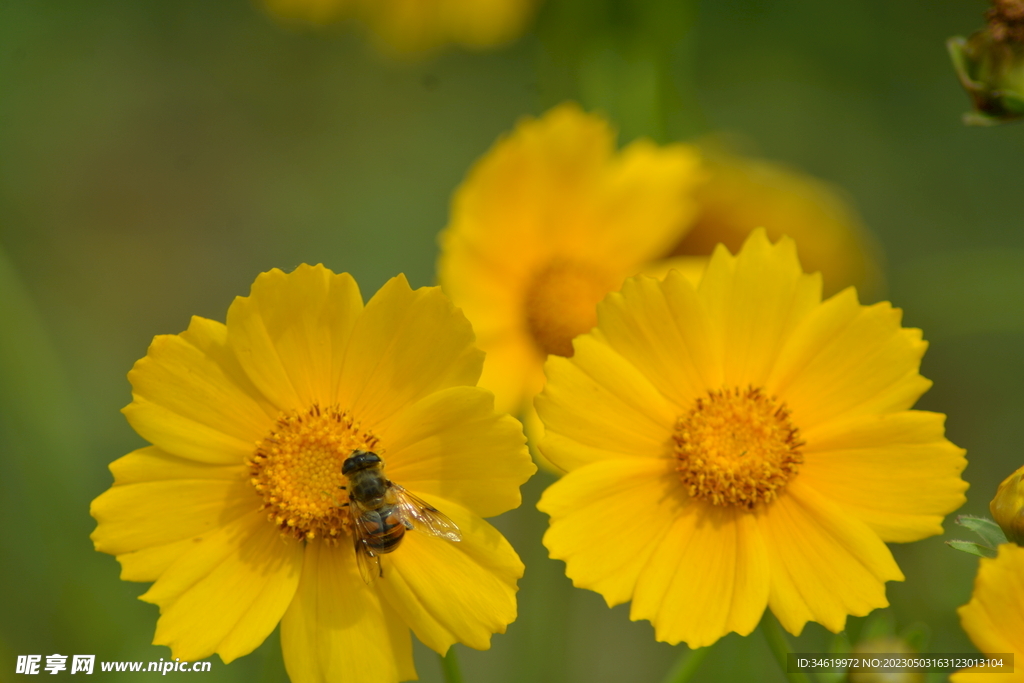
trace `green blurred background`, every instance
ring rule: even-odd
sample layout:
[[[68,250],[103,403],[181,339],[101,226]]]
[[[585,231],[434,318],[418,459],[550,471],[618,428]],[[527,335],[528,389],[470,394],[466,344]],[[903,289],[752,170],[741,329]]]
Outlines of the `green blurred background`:
[[[885,251],[889,297],[932,343],[922,371],[936,383],[918,407],[948,413],[948,437],[969,452],[967,513],[983,514],[998,482],[1024,462],[1024,233],[1021,216],[1024,127],[973,129],[959,123],[967,104],[950,67],[943,41],[981,26],[982,0],[865,0],[843,4],[810,0],[718,0],[699,3],[549,0],[525,37],[507,48],[475,54],[454,48],[423,60],[397,62],[381,55],[348,23],[314,31],[280,25],[246,0],[1,0],[0,19],[0,681],[13,680],[16,654],[96,654],[100,660],[158,660],[170,651],[150,644],[158,609],[135,599],[147,586],[119,581],[116,560],[92,551],[88,502],[111,484],[106,463],[144,444],[117,411],[131,400],[126,373],[155,334],[180,332],[192,314],[223,320],[228,305],[264,269],[319,262],[354,274],[367,297],[398,271],[416,286],[432,284],[437,232],[445,225],[449,195],[471,165],[522,114],[537,114],[569,96],[603,108],[621,124],[623,143],[641,132],[666,140],[723,130],[760,156],[784,161],[845,187]],[[467,681],[659,681],[682,649],[655,642],[650,624],[628,622],[628,605],[609,610],[598,595],[573,588],[539,543],[546,518],[531,507],[550,479],[540,474],[525,487],[526,505],[497,519],[528,565],[520,590],[520,618],[483,653],[459,648]],[[954,612],[969,596],[977,560],[934,539],[893,549],[908,581],[887,587],[896,630],[928,624],[931,652],[971,651]],[[782,680],[760,635],[724,638],[694,680]],[[206,681],[286,681],[276,633],[258,651],[226,667],[216,657]],[[812,623],[797,642],[799,650],[822,650],[832,636]],[[442,680],[434,653],[416,645],[421,680]],[[864,629],[864,619],[850,619],[850,636]],[[948,522],[946,538],[968,535]],[[136,678],[96,672],[96,680]]]

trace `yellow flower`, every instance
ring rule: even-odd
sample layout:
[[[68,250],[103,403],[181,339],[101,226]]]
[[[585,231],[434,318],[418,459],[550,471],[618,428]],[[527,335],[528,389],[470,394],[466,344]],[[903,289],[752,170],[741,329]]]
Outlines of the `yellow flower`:
[[[965,669],[953,674],[950,679],[954,683],[1024,683],[1024,669],[1021,659],[1024,654],[1024,548],[1012,543],[1000,545],[996,558],[981,558],[973,592],[970,602],[958,609],[962,626],[978,649],[985,654],[997,654],[1014,653],[1016,659],[1014,666],[1015,672],[1010,674],[998,674]]]
[[[631,619],[650,619],[660,641],[707,646],[728,632],[751,633],[768,605],[786,629],[796,635],[810,619],[838,633],[849,616],[887,605],[884,582],[904,578],[884,542],[908,542],[941,533],[942,517],[963,503],[964,451],[944,439],[944,415],[908,409],[931,384],[917,373],[926,345],[919,330],[900,327],[901,312],[885,303],[861,307],[852,288],[822,303],[820,275],[803,275],[791,239],[772,245],[763,230],[756,230],[737,257],[718,247],[698,288],[674,271],[663,282],[643,276],[631,279],[599,305],[597,329],[576,339],[573,359],[549,358],[547,385],[535,402],[546,431],[540,451],[568,473],[545,492],[538,507],[552,517],[544,541],[553,558],[564,560],[574,585],[600,592],[610,606],[632,600]]]
[[[91,512],[99,524],[92,536],[97,550],[118,556],[124,580],[156,582],[141,598],[161,607],[154,643],[170,646],[175,657],[193,661],[218,652],[225,663],[253,651],[280,622],[284,662],[293,682],[356,681],[374,683],[414,678],[409,629],[425,644],[442,654],[456,641],[481,650],[516,617],[515,586],[524,568],[512,547],[483,519],[520,505],[519,486],[533,471],[518,421],[494,413],[491,394],[475,386],[483,360],[467,321],[436,288],[410,289],[403,275],[390,280],[365,306],[352,276],[303,265],[289,275],[275,269],[256,278],[250,296],[235,298],[225,324],[194,316],[186,333],[158,336],[130,374],[134,400],[124,411],[134,429],[152,444],[111,463],[115,484],[93,502]],[[358,572],[341,464],[357,449],[373,451],[386,461],[385,476],[446,514],[462,531],[457,543],[412,530],[392,553],[380,557],[384,576],[367,585]]]
[[[878,251],[859,218],[837,190],[825,182],[777,164],[712,153],[708,157],[711,174],[708,182],[698,190],[699,213],[693,227],[672,252],[676,255],[709,255],[719,242],[735,253],[755,227],[764,227],[772,241],[786,235],[796,241],[801,262],[808,272],[822,272],[825,296],[831,295],[847,286],[856,286],[862,295],[872,295],[880,289],[882,278],[876,259]]]
[[[355,17],[364,23],[389,48],[400,53],[417,53],[431,50],[451,42],[471,48],[487,48],[510,42],[521,34],[532,17],[539,0],[263,0],[270,13],[288,19],[295,19],[324,24],[346,17]]]
[[[1024,543],[1024,480],[1024,467],[1021,467],[1003,481],[1000,485],[995,496],[990,503],[990,511],[995,521],[1001,528],[1008,540],[1018,544]]]
[[[497,409],[515,413],[523,410],[544,384],[543,363],[548,354],[572,356],[572,338],[594,327],[597,302],[677,241],[695,212],[691,191],[701,178],[697,153],[679,144],[660,148],[646,140],[635,141],[620,152],[615,151],[615,133],[605,120],[565,103],[539,118],[521,120],[512,134],[498,141],[470,172],[454,195],[449,226],[440,236],[442,251],[438,267],[440,284],[473,323],[481,348],[487,353],[481,385],[495,392]]]

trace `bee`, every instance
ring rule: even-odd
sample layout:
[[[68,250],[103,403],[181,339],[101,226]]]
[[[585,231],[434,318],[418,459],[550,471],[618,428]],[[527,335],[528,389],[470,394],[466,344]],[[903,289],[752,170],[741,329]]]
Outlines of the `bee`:
[[[383,472],[384,462],[376,453],[355,449],[343,463],[342,472],[348,479],[348,491],[350,515],[353,523],[353,536],[357,561],[362,578],[368,584],[383,576],[380,555],[392,552],[399,546],[407,530],[416,530],[454,542],[461,541],[461,534],[456,524],[435,508],[385,477]]]

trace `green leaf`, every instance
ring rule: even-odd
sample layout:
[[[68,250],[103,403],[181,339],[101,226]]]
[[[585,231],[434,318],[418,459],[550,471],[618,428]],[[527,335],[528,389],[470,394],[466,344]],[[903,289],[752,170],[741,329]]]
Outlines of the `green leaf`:
[[[981,557],[995,557],[995,551],[988,547],[973,542],[960,540],[950,540],[945,543],[955,549],[974,555]]]
[[[999,93],[1003,105],[1009,115],[1019,117],[1024,115],[1024,96],[1016,93],[1004,90]]]
[[[997,126],[1008,121],[1004,119],[984,113],[971,111],[964,113],[962,119],[964,124],[969,126],[988,127]]]
[[[976,90],[980,89],[979,84],[974,81],[970,74],[970,59],[966,53],[967,42],[965,38],[959,36],[948,39],[946,45],[956,73],[963,87],[969,90]]]
[[[991,520],[986,518],[967,515],[961,515],[956,518],[956,523],[961,526],[965,527],[976,533],[982,540],[984,545],[993,549],[1007,542],[1007,538],[998,524]]]

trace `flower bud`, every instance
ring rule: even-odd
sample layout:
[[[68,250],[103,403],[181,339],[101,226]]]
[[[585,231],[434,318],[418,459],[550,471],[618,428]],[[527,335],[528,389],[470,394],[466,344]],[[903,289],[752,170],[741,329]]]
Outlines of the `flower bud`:
[[[990,511],[993,517],[1005,534],[1008,540],[1019,545],[1024,545],[1024,480],[1024,467],[1021,467],[1003,481],[998,488],[997,492],[990,504]]]
[[[946,41],[949,52],[960,81],[972,100],[974,111],[964,115],[964,123],[971,125],[993,125],[1024,118],[1024,0],[993,0],[993,7],[987,12],[988,26],[967,38],[955,37]]]

